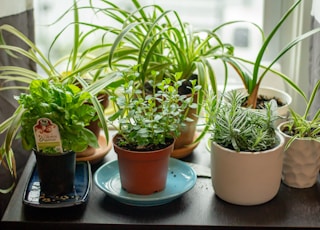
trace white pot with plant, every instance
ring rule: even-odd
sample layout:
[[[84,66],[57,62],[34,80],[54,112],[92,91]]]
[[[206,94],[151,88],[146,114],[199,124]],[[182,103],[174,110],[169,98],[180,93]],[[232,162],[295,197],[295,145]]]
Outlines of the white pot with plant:
[[[319,151],[320,147],[320,109],[311,119],[309,112],[317,92],[320,86],[320,79],[315,86],[306,107],[304,114],[300,115],[292,109],[290,109],[291,116],[288,122],[281,123],[278,127],[279,131],[284,137],[286,141],[286,145],[283,162],[282,180],[287,186],[298,188],[306,188],[311,187],[316,184],[318,178],[320,166],[320,155]]]
[[[276,132],[273,126],[273,118],[271,104],[267,104],[267,113],[261,113],[254,110],[249,110],[241,107],[241,103],[245,100],[244,96],[234,91],[229,94],[230,103],[224,103],[216,100],[211,104],[211,108],[208,112],[211,137],[212,142],[211,147],[211,162],[212,182],[215,194],[222,199],[233,204],[244,205],[255,205],[267,202],[276,196],[280,187],[281,180],[282,160],[282,154],[284,147],[284,138]]]
[[[260,107],[258,102],[259,98],[265,97],[262,92],[266,90],[261,89],[263,79],[265,79],[270,72],[275,76],[280,78],[302,96],[306,98],[305,94],[295,82],[289,77],[273,68],[274,65],[290,50],[301,42],[315,34],[320,32],[320,28],[314,29],[298,36],[294,39],[286,44],[284,46],[280,51],[267,65],[262,65],[265,53],[269,49],[273,49],[270,46],[271,42],[276,34],[286,21],[292,14],[293,11],[297,9],[302,1],[303,0],[297,0],[286,12],[268,35],[266,36],[261,28],[254,23],[248,22],[253,26],[257,28],[261,33],[262,37],[262,45],[256,57],[253,61],[249,60],[233,55],[225,56],[224,59],[236,72],[240,78],[243,85],[243,89],[248,95],[247,99],[244,103],[244,106],[255,109]],[[280,106],[278,113],[280,115],[286,117],[289,111],[288,109],[291,99],[282,102],[287,104],[284,106]],[[227,22],[221,25],[218,29],[230,24],[239,23],[243,23],[243,21],[236,21],[232,22]],[[276,95],[271,95],[266,99],[271,99]],[[247,68],[252,66],[252,69]]]

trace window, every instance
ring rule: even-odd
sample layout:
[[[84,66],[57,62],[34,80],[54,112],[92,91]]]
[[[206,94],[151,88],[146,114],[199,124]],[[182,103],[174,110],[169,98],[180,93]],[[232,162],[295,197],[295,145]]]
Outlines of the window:
[[[140,0],[140,4],[158,4],[165,9],[176,10],[180,15],[183,21],[188,22],[196,28],[207,29],[211,29],[224,22],[234,20],[246,20],[253,21],[262,27],[263,21],[263,0],[240,0],[236,1],[232,0],[200,0],[196,1],[192,0],[183,0],[179,1],[165,0]],[[56,20],[70,5],[66,4],[66,1],[62,0],[50,1],[52,0],[35,0],[36,36],[36,42],[43,50],[47,50],[56,33],[67,24],[60,21],[57,25],[47,26]],[[261,38],[257,30],[248,24],[244,23],[237,23],[229,26],[222,30],[220,35],[225,42],[230,42],[236,46],[237,54],[247,58],[254,58],[261,43]],[[72,42],[72,37],[66,37],[65,39],[61,39],[59,45],[61,48],[58,52],[54,54],[57,58],[62,56],[64,51],[67,50]],[[125,0],[116,0],[117,4],[122,4],[125,9],[132,9],[131,1]],[[230,76],[229,79],[229,84],[239,84],[239,78]],[[94,20],[94,16],[88,10],[88,14],[80,15],[87,20]],[[217,65],[216,72],[217,76],[223,76],[223,69],[219,69],[219,65]],[[219,77],[217,81],[221,84],[225,78]],[[69,20],[72,20],[71,14]],[[80,1],[80,3],[88,1]],[[104,24],[106,22],[102,20]]]

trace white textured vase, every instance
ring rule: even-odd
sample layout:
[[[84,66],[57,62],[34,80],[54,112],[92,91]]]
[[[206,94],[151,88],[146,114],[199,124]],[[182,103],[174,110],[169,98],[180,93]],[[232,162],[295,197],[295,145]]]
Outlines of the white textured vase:
[[[284,138],[278,133],[280,144],[273,149],[261,152],[237,152],[223,147],[212,142],[211,153],[211,166],[212,182],[215,194],[222,199],[233,204],[244,205],[255,205],[264,203],[275,197],[280,187],[281,182],[282,160],[283,159],[282,155],[284,148]]]
[[[307,138],[299,138],[294,141],[284,153],[283,159],[282,182],[291,187],[298,188],[308,188],[313,186],[317,181],[319,173],[320,165],[320,143]],[[282,127],[286,122],[279,125],[279,129],[281,133],[284,136],[286,143],[291,137],[282,132]]]

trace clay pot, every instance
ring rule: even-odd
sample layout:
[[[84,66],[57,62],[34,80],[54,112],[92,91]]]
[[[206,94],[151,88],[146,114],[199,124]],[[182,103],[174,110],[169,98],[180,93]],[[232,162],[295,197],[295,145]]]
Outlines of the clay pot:
[[[118,157],[118,161],[121,184],[123,189],[130,193],[142,195],[147,195],[155,193],[161,191],[165,189],[167,177],[168,170],[168,166],[170,155],[173,150],[174,143],[167,147],[163,149],[154,151],[145,151],[141,152],[137,151],[131,151],[120,147],[116,144],[117,136],[114,136],[113,141],[114,149]]]
[[[193,108],[190,108],[188,112],[187,118],[188,117],[190,118],[194,121],[190,122],[185,122],[186,126],[181,128],[181,132],[180,136],[176,139],[175,143],[174,148],[175,149],[183,148],[191,144],[194,140],[196,128],[198,120],[198,116],[196,116],[197,112],[197,109]],[[198,94],[195,94],[194,97],[193,101],[197,101]]]
[[[99,118],[98,120],[92,121],[89,126],[85,127],[87,128],[94,133],[98,140],[99,138],[99,137],[101,129],[99,125]],[[89,147],[85,150],[81,152],[77,152],[76,154],[78,158],[92,156],[96,151],[94,147],[88,146]],[[98,100],[100,101],[102,108],[106,109],[109,103],[108,96],[107,94],[102,94],[98,96]]]

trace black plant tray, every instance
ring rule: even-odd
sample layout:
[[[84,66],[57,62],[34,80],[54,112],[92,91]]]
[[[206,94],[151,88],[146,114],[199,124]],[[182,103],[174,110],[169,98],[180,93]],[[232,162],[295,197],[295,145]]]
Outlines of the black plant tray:
[[[28,182],[25,188],[23,198],[23,203],[29,206],[41,208],[58,208],[75,206],[83,204],[87,202],[89,196],[89,192],[91,188],[92,180],[90,164],[89,162],[76,162],[75,186],[74,191],[70,193],[57,196],[49,196],[40,191],[41,189],[37,169],[36,165],[35,165]]]

